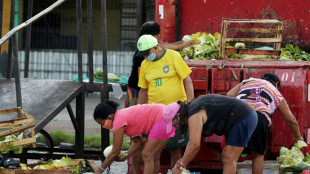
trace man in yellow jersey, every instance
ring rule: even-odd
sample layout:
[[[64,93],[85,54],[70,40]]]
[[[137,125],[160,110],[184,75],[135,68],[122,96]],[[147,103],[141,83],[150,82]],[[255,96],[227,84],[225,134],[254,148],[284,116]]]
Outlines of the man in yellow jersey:
[[[140,69],[138,86],[141,88],[138,99],[138,104],[151,103],[161,103],[166,105],[170,104],[179,100],[187,101],[191,101],[194,97],[194,93],[192,81],[190,77],[191,70],[183,60],[179,53],[176,51],[159,47],[158,44],[157,39],[151,35],[142,35],[139,39],[137,45],[139,51],[137,55],[145,57],[145,59],[142,63]],[[177,160],[181,158],[181,150],[180,148],[186,145],[188,141],[188,136],[182,137],[177,129],[175,137],[171,138],[170,139],[166,147],[166,148],[170,150],[171,156],[171,169],[176,164]],[[159,170],[159,164],[157,164],[158,168]]]

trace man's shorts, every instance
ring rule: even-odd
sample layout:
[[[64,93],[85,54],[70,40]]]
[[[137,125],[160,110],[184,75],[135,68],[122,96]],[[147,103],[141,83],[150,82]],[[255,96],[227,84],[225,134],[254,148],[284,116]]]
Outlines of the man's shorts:
[[[262,155],[264,155],[269,129],[268,125],[268,121],[265,115],[259,112],[257,112],[258,118],[258,123],[256,128],[251,137],[246,149],[245,149],[243,153],[246,154],[250,154],[252,150]]]
[[[247,147],[247,144],[251,137],[251,136],[255,129],[257,125],[257,116],[256,111],[252,111],[244,120],[237,124],[233,126],[226,137],[226,145],[228,145],[240,147]]]
[[[183,137],[181,134],[180,130],[178,129],[176,129],[175,134],[175,136],[169,139],[169,140],[166,146],[166,149],[176,149],[186,146],[189,140],[189,133],[187,132],[186,136]]]

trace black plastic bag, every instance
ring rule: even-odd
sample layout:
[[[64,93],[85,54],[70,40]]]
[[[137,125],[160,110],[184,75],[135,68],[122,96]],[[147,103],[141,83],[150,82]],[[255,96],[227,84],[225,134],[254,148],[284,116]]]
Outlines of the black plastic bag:
[[[79,162],[79,166],[81,170],[79,173],[80,174],[82,174],[88,172],[95,172],[91,165],[90,165],[89,161],[85,159],[86,160],[82,160]]]

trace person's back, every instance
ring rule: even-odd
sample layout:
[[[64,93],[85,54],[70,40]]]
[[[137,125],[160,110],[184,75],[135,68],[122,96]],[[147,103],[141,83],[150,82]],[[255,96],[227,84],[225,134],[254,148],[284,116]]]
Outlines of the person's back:
[[[269,122],[269,125],[271,125],[271,116],[280,104],[283,99],[282,95],[279,91],[273,84],[266,80],[255,78],[249,78],[251,79],[244,80],[241,84],[240,89],[236,97],[237,98],[242,100],[248,103],[257,111],[265,115]]]
[[[243,153],[250,153],[252,160],[252,174],[263,174],[264,157],[268,134],[269,134],[269,128],[272,124],[271,116],[277,108],[281,115],[291,130],[294,135],[295,141],[299,140],[303,140],[302,135],[301,137],[299,126],[294,116],[290,110],[287,103],[281,94],[278,89],[280,86],[281,82],[277,75],[272,73],[265,73],[261,79],[251,78],[242,82],[236,86],[227,93],[227,96],[236,97],[250,104],[254,108],[257,113],[258,119],[257,127],[251,137],[250,141],[248,142],[246,151]]]
[[[222,135],[227,134],[233,126],[246,118],[254,109],[248,104],[237,99],[224,96],[216,94],[208,94],[202,96],[191,102],[188,106],[188,119],[193,115],[198,112],[202,109],[206,109],[206,114],[208,118],[206,122],[203,126],[203,136],[210,136],[214,133],[218,135]]]
[[[124,133],[128,136],[147,135],[151,129],[154,123],[155,123],[161,119],[162,119],[162,113],[164,109],[165,105],[161,104],[153,104],[151,105],[145,104],[141,105],[137,105],[123,109],[117,110],[115,114],[115,117],[113,123],[113,131],[117,130],[118,129],[123,126],[125,126]],[[149,114],[144,114],[147,113]]]

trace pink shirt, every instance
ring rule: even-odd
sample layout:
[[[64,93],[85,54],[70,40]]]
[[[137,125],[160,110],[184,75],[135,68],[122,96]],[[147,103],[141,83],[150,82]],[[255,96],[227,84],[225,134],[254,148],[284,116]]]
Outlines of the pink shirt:
[[[113,131],[115,131],[121,127],[124,126],[124,133],[128,136],[133,136],[142,135],[140,134],[148,135],[151,129],[155,123],[163,118],[163,111],[165,107],[165,105],[161,104],[144,104],[140,105],[137,105],[122,109],[116,111],[113,122]]]

